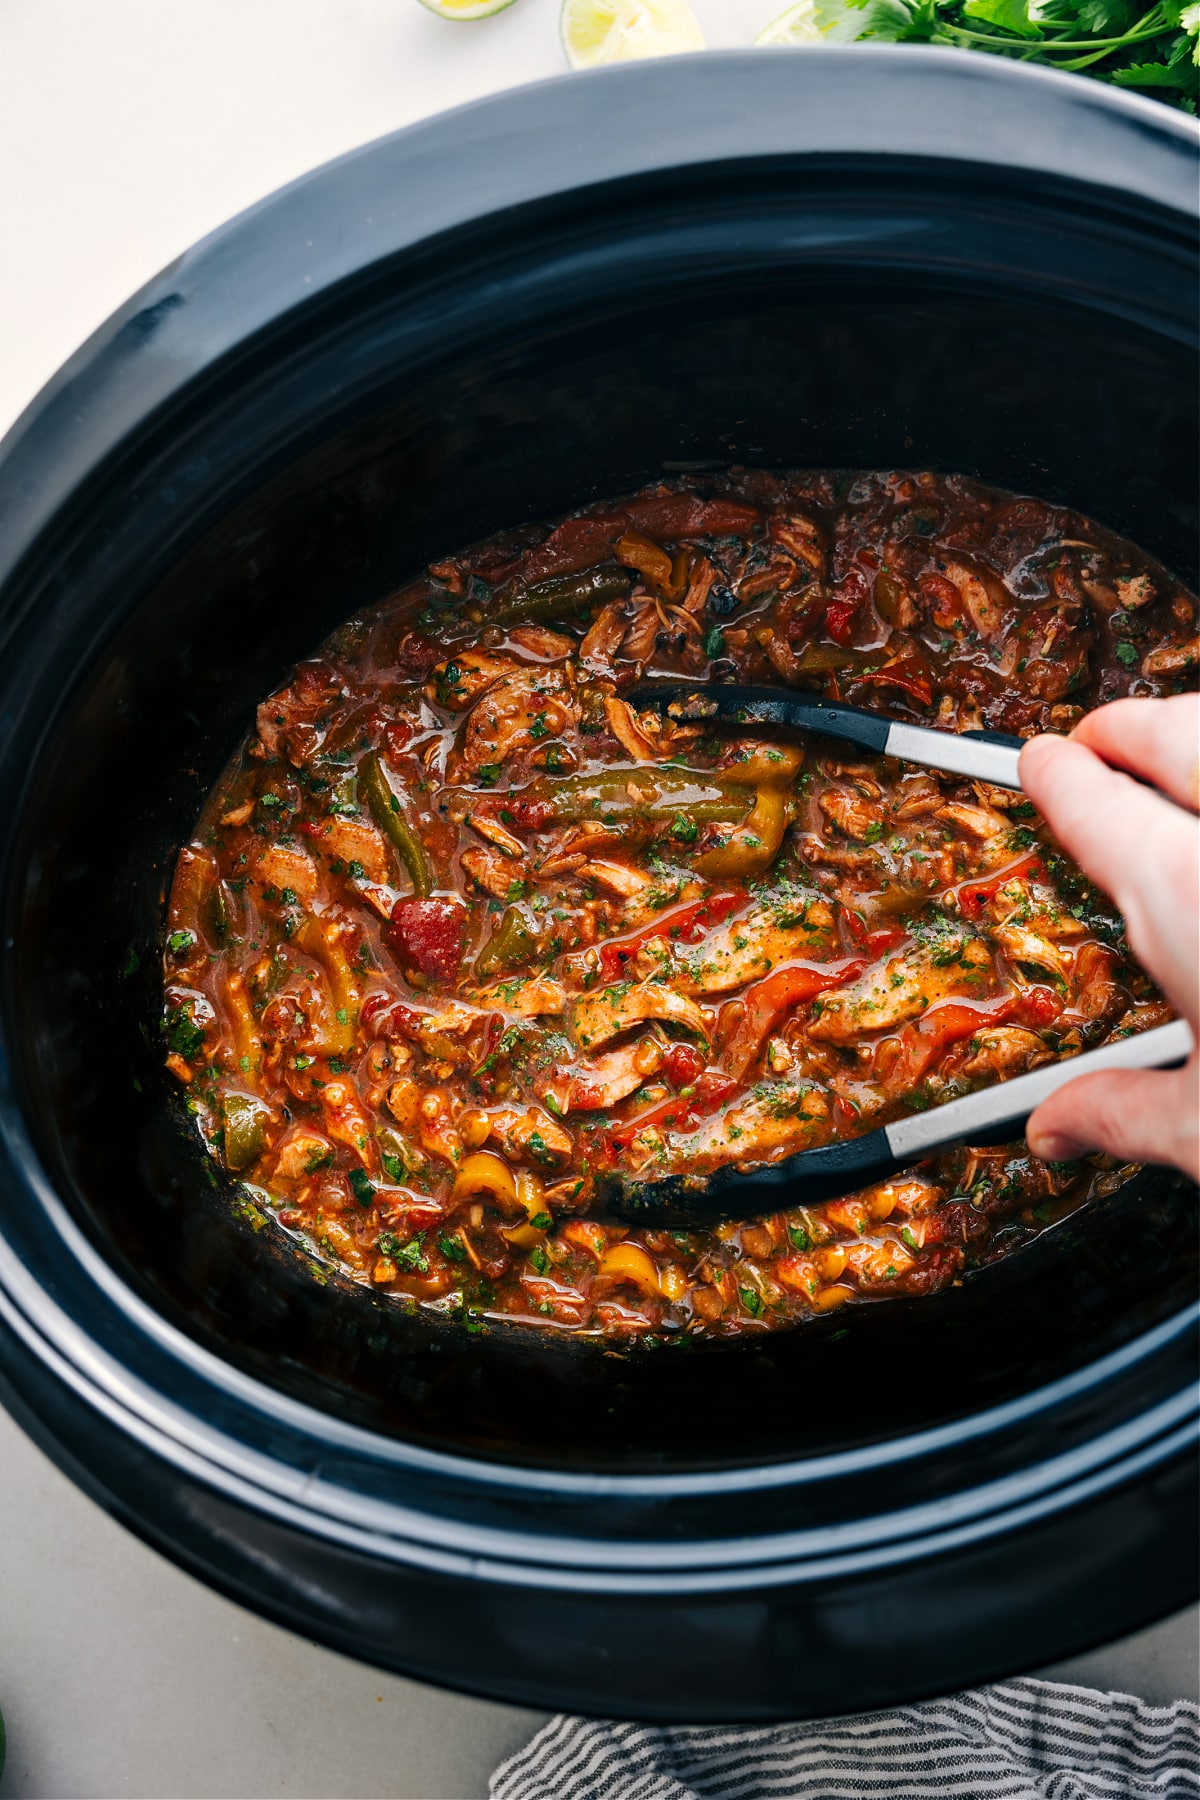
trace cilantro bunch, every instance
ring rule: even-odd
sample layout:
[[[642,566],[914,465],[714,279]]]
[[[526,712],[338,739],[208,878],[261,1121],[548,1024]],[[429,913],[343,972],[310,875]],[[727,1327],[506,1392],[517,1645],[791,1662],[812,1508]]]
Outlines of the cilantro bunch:
[[[816,0],[814,22],[827,42],[881,41],[934,43],[976,49],[1039,62],[1068,71],[1085,71],[1122,88],[1154,91],[1155,96],[1195,114],[1200,93],[1200,1],[1158,0],[1147,8],[1142,0]]]

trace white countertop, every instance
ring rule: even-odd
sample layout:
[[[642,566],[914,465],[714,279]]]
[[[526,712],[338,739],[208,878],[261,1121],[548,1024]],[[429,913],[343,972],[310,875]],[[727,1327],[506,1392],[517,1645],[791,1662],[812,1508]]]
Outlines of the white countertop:
[[[135,289],[206,231],[290,178],[354,145],[449,105],[563,70],[555,0],[525,0],[479,24],[445,24],[412,0],[0,0],[0,433],[82,340]],[[55,1800],[76,1796],[243,1797],[266,1795],[480,1800],[492,1765],[529,1736],[541,1717],[381,1676],[253,1617],[198,1585],[117,1526],[73,1488],[0,1413],[0,1702],[9,1726],[9,1760],[0,1795]],[[1165,1701],[1198,1690],[1196,1610],[1064,1669],[1072,1678]],[[747,44],[784,0],[693,0],[712,46]]]

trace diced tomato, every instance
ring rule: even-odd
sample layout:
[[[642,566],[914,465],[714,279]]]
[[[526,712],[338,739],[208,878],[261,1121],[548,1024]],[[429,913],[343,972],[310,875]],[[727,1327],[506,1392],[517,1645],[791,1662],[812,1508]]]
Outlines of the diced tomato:
[[[685,1131],[718,1110],[738,1091],[738,1082],[715,1070],[705,1070],[692,1086],[690,1092],[658,1104],[613,1127],[611,1131],[612,1143],[619,1148],[624,1148],[644,1129],[653,1126],[661,1130]]]
[[[663,937],[688,944],[698,943],[706,930],[724,922],[747,898],[746,889],[737,889],[708,895],[702,900],[661,914],[652,925],[629,937],[603,944],[600,951],[601,975],[607,984],[621,980],[643,946],[656,938]]]
[[[406,965],[429,977],[448,981],[456,975],[462,960],[467,908],[458,900],[404,898],[395,903],[386,935],[388,943]]]
[[[918,577],[918,588],[923,597],[932,604],[932,616],[935,624],[950,624],[956,616],[962,616],[963,610],[959,589],[944,576],[934,573],[924,573]]]
[[[705,1065],[703,1056],[692,1044],[676,1043],[668,1050],[664,1059],[663,1068],[668,1078],[676,1088],[683,1088],[696,1083],[704,1071]]]
[[[1032,851],[981,879],[965,882],[956,890],[959,909],[968,919],[977,917],[985,904],[1010,880],[1044,876],[1039,851]]]
[[[1063,1002],[1060,996],[1048,987],[1039,985],[1024,990],[1016,1000],[1007,1016],[1026,1028],[1036,1030],[1053,1023],[1063,1012]]]
[[[513,824],[519,830],[541,830],[553,823],[555,816],[553,803],[547,800],[525,799],[519,794],[505,796],[505,811],[509,816],[504,822]]]
[[[864,959],[856,958],[833,967],[791,967],[778,970],[748,988],[737,1006],[736,1022],[725,1048],[725,1061],[732,1074],[741,1082],[754,1063],[771,1031],[785,1014],[823,992],[857,977],[867,965]]]
[[[704,500],[690,494],[642,496],[624,503],[622,509],[627,519],[640,531],[657,541],[705,536],[747,536],[758,523],[761,516],[756,508],[735,502],[717,499]]]
[[[420,1023],[420,1014],[380,989],[368,995],[361,1008],[360,1019],[363,1029],[371,1036],[381,1038],[415,1037]]]
[[[397,645],[395,660],[398,667],[405,675],[423,677],[446,655],[446,646],[415,630],[404,632]],[[389,728],[389,741],[399,725],[394,725]],[[392,743],[394,749],[402,748],[403,744]],[[406,731],[405,737],[411,736],[411,732]]]
[[[903,929],[896,927],[883,928],[872,932],[859,912],[846,908],[840,913],[848,935],[853,944],[867,952],[873,959],[895,948],[906,940],[909,934]]]

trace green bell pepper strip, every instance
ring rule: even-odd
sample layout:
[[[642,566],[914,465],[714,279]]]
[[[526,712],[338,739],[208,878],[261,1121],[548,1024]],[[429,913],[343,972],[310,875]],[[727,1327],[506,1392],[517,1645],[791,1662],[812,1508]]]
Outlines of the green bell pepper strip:
[[[474,976],[479,979],[528,964],[537,953],[538,941],[520,907],[512,906],[506,909],[499,924],[479,953],[474,964]]]
[[[221,1106],[225,1164],[231,1171],[240,1172],[254,1163],[263,1153],[266,1143],[265,1127],[270,1111],[264,1103],[250,1096],[238,1093],[228,1093],[222,1097]]]
[[[404,812],[401,803],[388,782],[380,757],[372,751],[359,765],[358,784],[360,798],[364,800],[377,825],[395,848],[411,879],[415,898],[426,899],[431,895],[433,886],[432,872],[424,845],[415,828]]]
[[[531,620],[544,620],[580,612],[599,602],[605,602],[628,594],[633,579],[629,570],[617,564],[603,564],[581,573],[553,576],[511,593],[499,592],[496,604],[485,609],[486,623],[490,625],[509,625]]]
[[[597,817],[640,818],[655,822],[673,819],[684,809],[687,818],[701,824],[712,822],[738,823],[746,817],[752,801],[745,785],[719,778],[707,772],[657,767],[652,769],[604,768],[591,773],[536,783],[529,793],[530,798],[544,800],[560,821],[575,822]]]

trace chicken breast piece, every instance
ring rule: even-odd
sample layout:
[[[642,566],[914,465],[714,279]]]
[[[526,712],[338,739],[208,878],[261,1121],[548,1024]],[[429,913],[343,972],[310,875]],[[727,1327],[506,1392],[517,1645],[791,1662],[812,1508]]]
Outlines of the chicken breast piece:
[[[318,887],[318,876],[315,864],[305,851],[278,845],[269,845],[260,854],[254,866],[256,880],[264,886],[294,893],[300,903],[307,906],[315,897]]]
[[[618,1047],[556,1074],[542,1095],[543,1100],[552,1099],[561,1112],[606,1110],[635,1092],[661,1065],[665,1053],[662,1045],[653,1036],[647,1035],[633,1042]]]
[[[996,985],[995,966],[987,945],[980,937],[967,938],[955,960],[937,963],[920,953],[890,959],[884,968],[874,967],[857,983],[823,996],[817,1017],[809,1027],[810,1038],[837,1044],[847,1044],[868,1033],[895,1027],[921,1015],[932,1003],[954,997],[977,1001],[993,991]]]
[[[515,978],[499,982],[478,991],[476,998],[481,1007],[504,1012],[517,1017],[532,1018],[543,1016],[556,1016],[562,1012],[565,1004],[565,991],[558,981],[542,976],[533,976],[526,978]]]
[[[703,1174],[728,1164],[746,1165],[777,1161],[822,1141],[828,1116],[828,1104],[818,1090],[795,1084],[780,1083],[751,1094],[726,1111],[702,1122],[697,1129],[684,1133],[664,1134],[652,1127],[630,1146],[630,1167],[648,1178],[682,1170]]]
[[[590,1049],[602,1044],[635,1025],[653,1019],[671,1021],[681,1025],[707,1042],[708,1022],[700,1007],[661,981],[653,980],[631,987],[623,982],[578,999],[571,1010],[570,1025],[572,1035],[581,1048]]]
[[[765,975],[785,961],[823,955],[832,946],[835,918],[826,900],[816,897],[755,907],[749,914],[712,930],[695,949],[676,951],[672,981],[681,992],[691,994],[717,994],[731,992]]]
[[[502,765],[512,754],[571,731],[577,720],[577,705],[562,671],[554,666],[522,668],[500,677],[476,702],[467,718],[461,749],[456,755],[458,777],[468,776],[486,765]]]
[[[972,1077],[987,1077],[1003,1080],[1053,1060],[1053,1053],[1035,1033],[1018,1027],[1002,1026],[982,1031],[970,1041],[971,1055],[960,1067],[960,1073]]]

